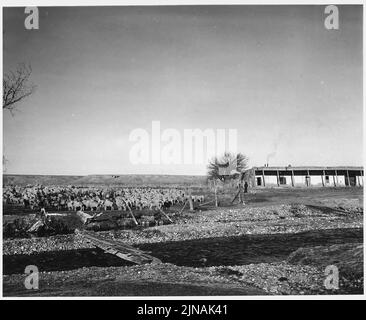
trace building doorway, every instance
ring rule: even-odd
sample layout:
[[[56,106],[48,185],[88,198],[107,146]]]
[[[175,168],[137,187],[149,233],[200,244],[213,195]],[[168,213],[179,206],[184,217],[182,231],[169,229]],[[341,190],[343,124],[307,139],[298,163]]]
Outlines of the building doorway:
[[[286,185],[286,177],[279,177],[280,186],[281,185]]]
[[[310,176],[306,176],[305,179],[305,183],[308,188],[311,184]]]
[[[328,185],[330,184],[330,179],[329,175],[326,175],[325,178],[325,184]]]
[[[356,176],[349,176],[349,185],[352,186],[356,186]]]
[[[262,185],[262,181],[261,177],[257,177],[257,186],[261,186]]]

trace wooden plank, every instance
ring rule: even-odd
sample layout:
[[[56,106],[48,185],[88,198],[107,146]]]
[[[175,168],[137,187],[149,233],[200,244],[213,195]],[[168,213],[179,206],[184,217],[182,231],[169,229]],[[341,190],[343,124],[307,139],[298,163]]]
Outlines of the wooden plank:
[[[240,189],[232,200],[231,203],[231,204],[238,198],[240,191]]]
[[[126,244],[124,244],[119,241],[108,240],[102,239],[93,232],[82,231],[76,230],[76,233],[82,236],[85,240],[89,242],[95,246],[101,249],[108,254],[112,254],[118,257],[123,259],[137,264],[152,263],[161,263],[161,260],[131,246]]]
[[[186,205],[188,200],[186,200],[182,208],[179,212],[180,215],[183,211]]]
[[[173,222],[173,221],[160,207],[159,210],[172,224]]]
[[[44,226],[44,222],[41,220],[36,221],[27,231],[27,232],[33,233],[31,232],[37,232],[40,227]]]
[[[214,200],[210,201],[197,205],[199,206],[197,207],[200,207],[208,204],[213,203],[216,201]]]
[[[138,225],[138,223],[134,215],[133,214],[133,213],[130,207],[125,200],[123,200],[125,203],[126,207],[127,207],[132,218],[135,224]]]
[[[84,212],[80,210],[79,212],[78,210],[76,214],[84,224],[86,224],[92,220],[93,216],[89,215],[89,214]]]

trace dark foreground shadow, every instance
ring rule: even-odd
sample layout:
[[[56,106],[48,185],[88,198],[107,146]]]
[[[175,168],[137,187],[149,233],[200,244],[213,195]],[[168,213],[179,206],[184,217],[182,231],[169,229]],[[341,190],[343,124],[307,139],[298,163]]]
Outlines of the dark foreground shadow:
[[[6,284],[4,287],[4,296],[12,296],[16,297],[23,296],[109,296],[212,296],[235,295],[266,295],[267,293],[260,289],[244,285],[238,286],[230,285],[222,283],[216,284],[194,284],[172,283],[148,281],[120,281],[110,280],[108,281],[95,281],[88,283],[83,282],[82,284],[75,283],[71,285],[64,285],[57,287],[47,287],[47,289],[42,289],[42,286],[38,291],[25,290],[24,287],[17,285],[10,285]]]
[[[165,242],[139,245],[139,249],[150,252],[154,256],[166,263],[170,263],[180,266],[202,267],[204,266],[237,265],[278,262],[287,259],[289,254],[301,247],[309,247],[349,243],[363,243],[363,229],[350,228],[348,229],[340,229],[318,230],[292,234],[247,235],[236,237],[222,237],[194,240]],[[104,253],[101,249],[83,249],[77,250],[44,252],[28,255],[3,255],[3,274],[22,274],[27,265],[37,265],[40,271],[62,271],[95,266],[99,267],[120,266],[127,266],[132,264],[113,255]]]

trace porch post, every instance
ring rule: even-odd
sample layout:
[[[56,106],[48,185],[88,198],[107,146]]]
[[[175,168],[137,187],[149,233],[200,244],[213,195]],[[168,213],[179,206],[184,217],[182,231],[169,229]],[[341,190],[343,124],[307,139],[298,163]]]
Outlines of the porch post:
[[[360,176],[362,183],[362,187],[364,182],[363,178],[364,174],[364,173],[362,169],[361,174],[361,178]]]
[[[362,172],[360,169],[360,176],[358,176],[358,184],[360,188],[361,186],[361,178]]]

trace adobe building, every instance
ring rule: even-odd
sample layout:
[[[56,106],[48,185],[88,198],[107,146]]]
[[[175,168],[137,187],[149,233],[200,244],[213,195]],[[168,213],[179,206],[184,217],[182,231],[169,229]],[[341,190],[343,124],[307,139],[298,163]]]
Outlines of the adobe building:
[[[312,186],[327,187],[340,187],[344,186],[363,187],[363,176],[364,174],[363,167],[352,167],[348,166],[328,167],[308,166],[294,167],[290,166],[284,167],[273,167],[263,166],[261,167],[252,167],[250,175],[252,179],[251,184],[257,187],[308,187]]]

